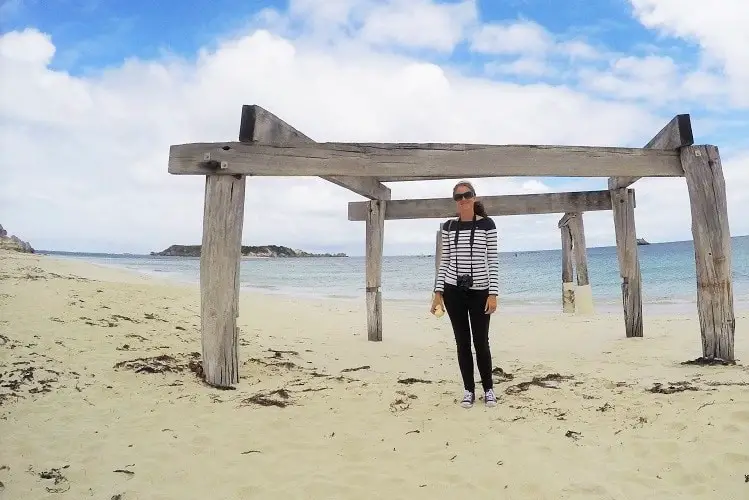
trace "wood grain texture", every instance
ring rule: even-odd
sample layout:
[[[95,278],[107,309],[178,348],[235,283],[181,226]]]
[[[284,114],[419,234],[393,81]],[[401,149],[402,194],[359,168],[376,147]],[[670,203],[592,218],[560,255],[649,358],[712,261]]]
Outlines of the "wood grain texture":
[[[245,193],[245,177],[237,178],[231,176],[206,176],[202,243],[200,261],[201,320],[203,367],[206,383],[218,387],[229,387],[239,382],[237,342],[238,330],[237,324],[238,310],[239,272]]]
[[[259,144],[283,146],[306,145],[315,145],[315,141],[267,110],[257,105],[243,105],[242,111],[239,140],[243,142],[253,142]],[[390,199],[392,190],[373,177],[333,176],[322,175],[321,178],[339,186],[349,189],[353,192],[371,199]]]
[[[369,208],[366,223],[366,241],[365,252],[366,274],[366,296],[368,341],[382,341],[382,311],[381,288],[382,265],[384,234],[384,216],[387,201],[381,200],[373,200],[368,202]]]
[[[227,142],[223,143],[196,143],[170,146],[168,171],[172,174],[191,174],[204,175],[211,172],[220,175],[237,174],[263,176],[340,176],[374,177],[382,181],[411,179],[473,177],[526,176],[604,177],[620,175],[653,176],[682,176],[683,172],[677,152],[653,149],[570,146],[484,145],[459,144],[351,143],[323,143],[304,145],[265,145],[256,143]]]
[[[583,217],[582,213],[575,213],[569,220],[567,226],[569,229],[572,241],[572,252],[575,263],[577,279],[577,285],[580,286],[588,285],[590,283],[589,279],[587,259],[587,252],[585,235]]]
[[[574,276],[572,249],[572,237],[567,223],[569,214],[566,214],[560,222],[561,241],[562,245],[562,300],[563,312],[568,313],[574,312],[575,308],[575,299],[573,282]]]
[[[650,149],[677,150],[685,146],[692,145],[694,141],[690,115],[688,114],[679,114],[666,124],[643,148]],[[609,178],[608,185],[610,189],[616,189],[625,188],[637,181],[641,177],[625,176]]]
[[[612,201],[618,261],[622,283],[622,303],[624,314],[626,338],[643,337],[642,296],[641,274],[639,260],[635,222],[634,205],[634,191],[627,189],[612,190]]]
[[[734,349],[735,319],[734,314],[730,231],[727,211],[726,188],[718,148],[714,146],[686,146],[681,152],[690,201],[697,281],[697,301],[704,358],[734,361]]]
[[[570,192],[512,195],[490,196],[483,196],[479,198],[483,203],[488,215],[495,216],[556,213],[583,211],[611,210],[611,199],[609,191],[585,191],[583,192]],[[392,200],[388,201],[385,220],[404,219],[433,218],[446,218],[456,216],[456,205],[452,198],[434,198],[430,199]],[[348,218],[351,222],[365,220],[368,209],[368,202],[349,202]]]

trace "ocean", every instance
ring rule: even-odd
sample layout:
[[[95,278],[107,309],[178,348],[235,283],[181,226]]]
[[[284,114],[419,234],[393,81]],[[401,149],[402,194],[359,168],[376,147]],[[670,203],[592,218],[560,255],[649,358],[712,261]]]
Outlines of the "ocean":
[[[273,294],[342,299],[364,299],[365,277],[365,261],[363,256],[326,258],[244,258],[241,264],[241,289]],[[643,281],[643,302],[646,309],[683,310],[696,312],[696,274],[692,241],[645,244],[638,247]],[[550,250],[500,253],[500,305],[506,308],[561,311],[561,249]],[[382,292],[384,300],[401,301],[424,305],[431,300],[435,264],[433,256],[384,256],[383,261]],[[100,254],[41,251],[41,253],[115,267],[195,285],[199,284],[199,258],[140,255]],[[621,284],[615,247],[588,248],[588,267],[594,302],[597,310],[621,310]],[[749,310],[749,236],[732,237],[732,257],[735,306],[737,310]]]

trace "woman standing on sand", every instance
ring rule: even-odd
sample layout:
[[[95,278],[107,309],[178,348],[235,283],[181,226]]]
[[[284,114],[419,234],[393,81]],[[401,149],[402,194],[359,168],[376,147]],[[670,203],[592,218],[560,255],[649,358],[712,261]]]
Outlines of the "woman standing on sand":
[[[494,407],[497,402],[493,388],[491,355],[488,337],[490,316],[496,310],[499,285],[497,243],[497,233],[494,221],[488,217],[482,204],[476,200],[475,190],[470,182],[462,181],[453,187],[453,198],[456,202],[458,217],[444,222],[441,231],[441,242],[442,254],[434,289],[435,294],[431,308],[433,314],[439,306],[443,306],[451,320],[457,347],[457,355],[464,386],[464,395],[460,405],[466,408],[472,407],[475,401],[475,388],[471,342],[472,337],[476,353],[476,359],[483,387],[485,406]]]

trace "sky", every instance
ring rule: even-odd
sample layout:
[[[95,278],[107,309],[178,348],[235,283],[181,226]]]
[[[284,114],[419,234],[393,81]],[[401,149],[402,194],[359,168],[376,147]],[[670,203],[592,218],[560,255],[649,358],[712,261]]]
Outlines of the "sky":
[[[696,143],[718,145],[726,181],[731,235],[749,235],[749,3],[744,0],[699,1],[695,0],[219,0],[206,1],[0,0],[0,224],[38,249],[145,254],[176,244],[200,244],[205,180],[202,176],[175,176],[167,173],[170,144],[237,140],[242,104],[259,104],[318,142],[444,142],[641,147],[677,114],[690,113]],[[309,177],[256,177],[248,179],[242,243],[249,245],[277,244],[310,251],[364,255],[365,223],[347,221],[347,204],[366,199],[320,178]],[[691,219],[687,187],[684,178],[648,178],[635,182],[637,234],[651,242],[691,240]],[[559,248],[558,213],[549,215],[496,217],[501,251]],[[606,178],[517,178],[472,179],[479,195],[606,189]],[[386,221],[384,250],[386,255],[431,254],[439,219]],[[388,183],[394,199],[450,196],[454,180]],[[612,213],[606,211],[585,213],[586,242],[590,247],[615,245]]]

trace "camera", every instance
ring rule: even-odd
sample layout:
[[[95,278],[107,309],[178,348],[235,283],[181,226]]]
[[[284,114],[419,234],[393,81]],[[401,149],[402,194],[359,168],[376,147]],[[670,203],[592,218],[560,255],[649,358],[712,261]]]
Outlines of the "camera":
[[[473,284],[473,280],[471,275],[465,274],[457,277],[456,283],[457,287],[464,290],[468,290]]]

